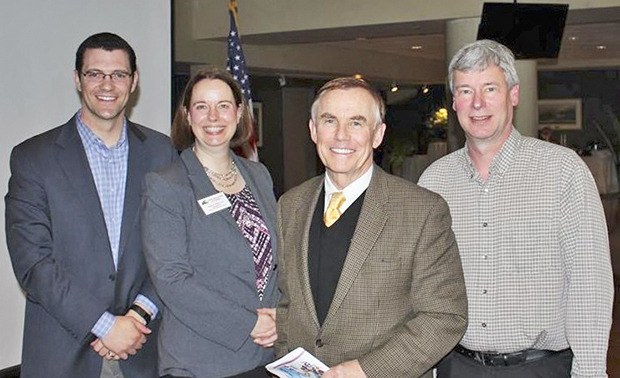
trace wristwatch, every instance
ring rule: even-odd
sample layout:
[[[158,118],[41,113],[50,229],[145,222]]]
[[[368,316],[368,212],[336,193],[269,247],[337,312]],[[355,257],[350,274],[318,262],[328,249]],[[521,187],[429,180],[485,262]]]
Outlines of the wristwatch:
[[[128,309],[131,310],[132,310],[142,317],[145,321],[147,326],[150,323],[151,319],[151,315],[140,306],[136,304],[132,304],[132,306]]]

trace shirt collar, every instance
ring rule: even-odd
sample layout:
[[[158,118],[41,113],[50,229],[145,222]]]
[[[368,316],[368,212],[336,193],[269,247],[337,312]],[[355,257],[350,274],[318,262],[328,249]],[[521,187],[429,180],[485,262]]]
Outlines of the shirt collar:
[[[119,149],[125,146],[127,139],[127,121],[125,117],[124,119],[120,137],[116,144],[111,147],[107,147],[103,141],[83,122],[81,118],[82,112],[80,109],[77,113],[76,118],[77,129],[80,136],[84,143],[99,149],[108,150],[114,150]]]
[[[512,127],[511,133],[498,152],[493,159],[489,169],[489,178],[496,175],[502,176],[510,166],[514,160],[522,141],[522,136],[516,128]],[[464,148],[461,151],[461,164],[467,171],[472,178],[478,175],[472,162],[468,152],[468,144],[466,143]]]
[[[343,213],[348,208],[369,186],[371,180],[374,167],[372,164],[369,169],[357,179],[351,183],[342,190],[337,189],[329,177],[328,173],[325,173],[324,187],[325,191],[325,209],[327,208],[331,195],[335,192],[342,192],[346,199],[344,203],[340,208]]]

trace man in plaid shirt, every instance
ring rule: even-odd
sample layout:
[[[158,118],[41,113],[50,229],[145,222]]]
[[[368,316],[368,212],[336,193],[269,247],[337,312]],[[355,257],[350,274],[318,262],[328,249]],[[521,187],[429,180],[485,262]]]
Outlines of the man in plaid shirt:
[[[567,148],[521,135],[513,126],[513,109],[519,101],[519,83],[512,53],[504,45],[484,39],[463,47],[453,58],[449,68],[450,88],[453,94],[453,108],[466,135],[466,146],[435,162],[421,177],[419,184],[442,195],[449,205],[464,272],[468,298],[469,322],[466,333],[454,350],[438,366],[438,377],[480,378],[485,377],[519,378],[536,377],[606,377],[606,359],[613,301],[613,282],[605,217],[595,183],[587,167],[575,152]]]

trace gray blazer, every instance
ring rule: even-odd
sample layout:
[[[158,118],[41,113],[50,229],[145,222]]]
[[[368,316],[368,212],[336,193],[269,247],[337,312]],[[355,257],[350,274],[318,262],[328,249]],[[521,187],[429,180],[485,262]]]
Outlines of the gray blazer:
[[[264,307],[276,307],[278,296],[275,267],[271,272],[262,303],[258,298],[255,283],[255,272],[252,251],[227,208],[206,216],[197,201],[217,193],[191,149],[186,149],[176,163],[146,177],[142,205],[142,231],[148,268],[158,293],[164,304],[162,325],[159,337],[160,374],[197,377],[224,377],[250,370],[273,360],[273,348],[265,349],[255,344],[249,335],[257,320],[256,309]],[[263,165],[235,156],[234,161],[254,196],[270,232],[276,266],[277,237],[275,230],[275,218],[276,204],[270,175]]]
[[[140,239],[139,208],[141,182],[146,172],[170,163],[177,155],[167,136],[128,121],[129,157],[119,256],[118,271],[115,270],[104,219],[96,188],[82,143],[73,117],[66,124],[29,139],[13,149],[11,156],[11,175],[6,202],[6,231],[8,248],[15,274],[26,295],[26,308],[21,377],[100,377],[102,359],[88,345],[94,338],[90,330],[105,310],[115,314],[124,314],[139,292],[157,303],[157,297],[148,276]],[[121,367],[127,377],[156,377],[156,333],[158,320],[150,326],[154,331],[142,350],[136,355],[121,363]]]

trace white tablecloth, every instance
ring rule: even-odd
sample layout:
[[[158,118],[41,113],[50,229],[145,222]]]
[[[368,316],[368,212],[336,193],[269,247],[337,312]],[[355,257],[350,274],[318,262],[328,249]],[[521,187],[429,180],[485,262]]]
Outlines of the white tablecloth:
[[[402,177],[415,183],[417,183],[424,170],[432,163],[447,153],[447,143],[443,141],[429,143],[427,154],[414,155],[410,157],[405,158],[403,162],[402,173]]]
[[[616,166],[611,151],[607,149],[592,151],[591,156],[583,156],[582,158],[590,170],[593,176],[600,194],[617,193],[620,189]]]
[[[426,154],[420,154],[405,158],[403,162],[402,171],[402,177],[412,182],[417,183],[420,177],[424,171],[432,162],[430,156]]]

